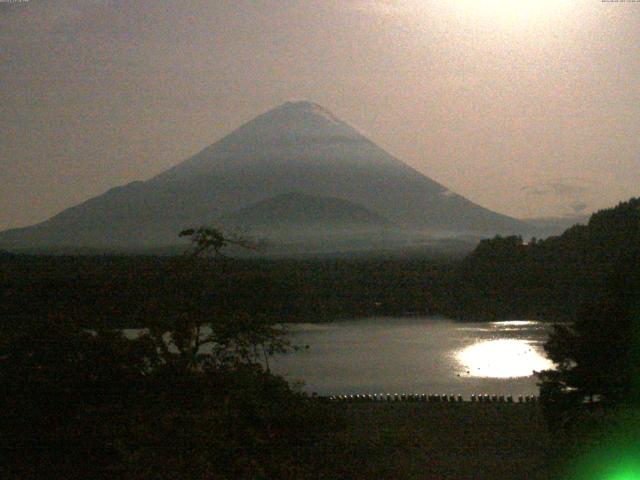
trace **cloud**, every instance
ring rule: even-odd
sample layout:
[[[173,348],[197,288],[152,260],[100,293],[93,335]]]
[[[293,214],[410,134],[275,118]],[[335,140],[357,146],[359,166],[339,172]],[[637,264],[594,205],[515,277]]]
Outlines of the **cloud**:
[[[594,203],[596,193],[600,187],[597,182],[590,181],[577,177],[563,177],[544,182],[526,186],[521,189],[527,196],[532,196],[531,201],[537,203],[543,203],[549,205],[553,205],[555,210],[565,216],[569,216],[584,215]]]
[[[526,186],[521,189],[526,193],[532,195],[568,196],[574,196],[588,192],[589,188],[583,185],[579,185],[557,181],[545,183],[530,186]]]
[[[578,201],[574,203],[570,206],[573,208],[575,214],[579,214],[584,213],[588,205],[586,203]]]

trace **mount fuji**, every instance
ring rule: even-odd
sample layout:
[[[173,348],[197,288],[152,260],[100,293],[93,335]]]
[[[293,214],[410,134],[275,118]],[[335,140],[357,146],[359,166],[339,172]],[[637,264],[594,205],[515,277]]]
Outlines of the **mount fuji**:
[[[223,224],[232,217],[251,230],[251,218],[262,228],[261,213],[270,206],[277,206],[278,223],[295,229],[297,218],[304,218],[305,225],[314,225],[314,211],[323,217],[315,222],[324,229],[332,229],[332,218],[339,218],[340,232],[345,233],[345,219],[357,218],[369,228],[423,233],[427,235],[485,235],[522,233],[528,230],[526,223],[486,209],[458,195],[392,156],[349,125],[315,103],[303,101],[286,103],[258,116],[192,157],[146,181],[138,181],[115,188],[61,212],[41,224],[0,232],[0,248],[88,247],[93,248],[152,248],[176,243],[177,233],[186,227]],[[244,213],[248,220],[240,221]]]

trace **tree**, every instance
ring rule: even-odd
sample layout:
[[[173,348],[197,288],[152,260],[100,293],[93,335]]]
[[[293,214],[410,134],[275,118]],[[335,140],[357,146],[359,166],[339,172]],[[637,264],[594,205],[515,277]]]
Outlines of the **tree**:
[[[618,276],[610,281],[610,287],[600,294],[598,298],[584,305],[578,315],[578,320],[570,326],[556,325],[545,346],[545,352],[556,365],[556,370],[547,370],[540,373],[540,394],[551,422],[566,422],[583,405],[596,401],[600,405],[640,404],[640,292],[638,278],[637,263],[633,262],[620,268]]]
[[[203,227],[185,229],[179,233],[179,237],[189,237],[193,246],[192,256],[195,257],[211,254],[216,257],[220,257],[222,249],[231,246],[236,246],[250,250],[258,250],[262,248],[264,244],[255,241],[249,237],[239,234],[226,234],[219,229],[211,227]]]
[[[156,345],[160,361],[154,372],[156,389],[149,410],[138,410],[131,442],[123,450],[122,476],[131,479],[194,478],[303,478],[309,475],[308,465],[313,461],[313,446],[319,437],[330,434],[335,422],[320,405],[310,405],[304,395],[293,392],[284,380],[270,373],[268,359],[274,352],[287,352],[290,348],[285,329],[266,317],[241,313],[230,316],[212,316],[203,305],[207,301],[201,294],[202,284],[184,285],[190,291],[189,295],[175,297],[167,310],[149,312],[155,319],[144,338],[148,338]],[[211,254],[214,262],[218,261],[222,249],[229,245],[256,248],[248,239],[227,236],[217,229],[202,227],[181,232],[181,236],[190,237],[195,250],[175,265],[177,275],[189,280],[188,273],[210,259],[204,258]],[[265,370],[259,360],[264,360]]]
[[[191,272],[208,259],[200,258],[210,252],[218,256],[222,248],[234,242],[217,230],[201,228],[182,233],[193,236],[197,253],[175,260],[173,273],[186,281],[162,306],[141,306],[139,314],[149,328],[135,338],[125,336],[121,330],[102,326],[91,328],[66,318],[63,311],[16,325],[0,321],[0,450],[3,454],[2,477],[10,479],[37,478],[125,478],[129,479],[202,478],[304,478],[313,459],[312,447],[319,437],[330,434],[332,424],[322,406],[308,403],[304,395],[294,392],[282,378],[271,374],[260,362],[271,354],[289,349],[285,330],[262,317],[245,314],[223,317],[211,316],[199,282],[189,282]]]
[[[580,261],[575,264],[582,271],[590,271],[584,282],[592,293],[591,298],[582,304],[575,322],[570,326],[556,326],[544,348],[557,369],[540,372],[540,392],[549,420],[553,423],[565,423],[580,414],[583,406],[593,405],[594,400],[600,406],[616,406],[640,403],[640,199],[632,199],[614,208],[595,213],[586,227],[572,227],[556,243],[561,240],[575,252],[580,252]]]
[[[213,368],[230,368],[239,363],[246,364],[258,363],[261,359],[269,369],[268,357],[276,353],[286,353],[291,346],[287,338],[287,332],[283,326],[275,324],[272,319],[262,315],[250,315],[244,312],[238,312],[232,315],[213,315],[207,306],[206,289],[189,274],[200,267],[199,261],[211,257],[214,262],[219,261],[223,249],[229,246],[238,246],[244,249],[257,250],[261,248],[260,244],[247,237],[236,235],[227,235],[218,229],[209,227],[189,228],[179,233],[180,237],[189,237],[194,249],[174,265],[173,275],[183,277],[188,284],[182,285],[182,292],[176,292],[164,309],[149,312],[145,323],[150,325],[147,336],[156,343],[163,362],[186,369]]]

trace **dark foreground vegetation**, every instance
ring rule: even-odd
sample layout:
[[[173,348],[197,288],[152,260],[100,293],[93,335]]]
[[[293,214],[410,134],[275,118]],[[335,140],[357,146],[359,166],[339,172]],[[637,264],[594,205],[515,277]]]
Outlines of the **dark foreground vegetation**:
[[[172,479],[305,478],[313,464],[313,447],[337,429],[336,416],[321,405],[313,405],[303,396],[293,392],[283,380],[266,372],[255,362],[253,347],[264,345],[258,339],[243,339],[244,334],[260,335],[260,328],[242,329],[220,325],[214,337],[225,345],[211,355],[197,357],[192,329],[174,329],[167,344],[180,353],[171,353],[164,348],[165,342],[152,333],[134,342],[111,331],[88,333],[64,322],[52,320],[27,326],[8,336],[5,331],[0,346],[0,411],[0,447],[3,479]]]
[[[126,340],[110,332],[86,333],[59,321],[22,329],[3,344],[0,377],[3,386],[0,448],[3,455],[3,479],[69,479],[104,478],[119,479],[352,479],[379,478],[454,479],[467,478],[490,479],[548,478],[556,453],[538,404],[441,404],[405,403],[347,404],[325,403],[293,392],[284,381],[269,374],[251,360],[253,349],[238,355],[236,346],[207,358],[192,358],[187,347],[176,355],[156,349],[159,340],[152,335],[137,341]]]
[[[345,428],[336,435],[333,448],[327,457],[331,459],[334,478],[437,479],[547,479],[551,470],[552,442],[539,408],[535,405],[501,404],[428,404],[363,404],[349,405],[343,413],[348,419]]]
[[[612,457],[629,458],[625,471],[636,475],[640,431],[640,199],[594,215],[587,226],[572,227],[560,237],[526,243],[516,236],[483,241],[471,255],[459,262],[436,259],[387,259],[279,261],[183,257],[42,257],[2,254],[0,261],[0,445],[2,478],[226,479],[231,478],[553,478],[574,471],[588,477]],[[558,326],[545,348],[559,369],[540,373],[542,405],[328,405],[300,394],[265,368],[270,354],[291,350],[281,320],[321,320],[350,316],[412,313],[454,315],[459,318],[538,318],[575,320],[570,326]],[[195,253],[218,253],[232,241],[211,228],[182,232],[193,238]],[[146,327],[142,335],[134,339],[123,337],[122,327]]]
[[[202,300],[193,282],[174,293],[171,303],[140,303],[137,311],[145,320],[146,331],[128,339],[120,329],[97,322],[90,326],[64,314],[71,308],[38,316],[24,317],[20,323],[0,323],[0,412],[0,450],[3,459],[2,478],[85,479],[89,478],[160,479],[308,478],[315,470],[314,447],[340,427],[332,412],[291,389],[285,381],[271,374],[260,362],[275,352],[283,353],[291,348],[282,329],[263,317],[239,312],[232,316],[213,316],[202,308]],[[195,254],[211,251],[216,254],[232,241],[210,228],[182,232],[193,237]],[[178,278],[198,265],[195,256],[174,265],[172,273]]]
[[[636,479],[640,472],[639,457],[640,409],[594,410],[581,411],[579,421],[570,428],[558,429],[550,428],[542,408],[536,404],[495,404],[467,403],[461,404],[371,403],[347,405],[341,413],[346,420],[345,425],[331,440],[331,448],[325,456],[324,478],[363,479],[479,479],[494,480],[539,479],[568,480],[623,478]]]
[[[212,316],[231,316],[239,312],[258,313],[279,321],[323,321],[369,315],[397,315],[411,313],[435,314],[442,310],[436,304],[442,296],[442,285],[436,280],[451,267],[441,261],[429,259],[400,259],[268,260],[264,259],[202,258],[194,261],[185,257],[105,256],[100,257],[0,255],[0,312],[2,320],[16,323],[25,318],[60,312],[90,326],[97,322],[122,327],[144,326],[149,316],[149,309],[175,309],[187,297]]]

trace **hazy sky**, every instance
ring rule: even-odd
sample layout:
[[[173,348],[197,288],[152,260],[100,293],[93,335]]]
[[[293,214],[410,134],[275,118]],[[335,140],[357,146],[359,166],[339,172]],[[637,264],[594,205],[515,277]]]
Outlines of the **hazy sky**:
[[[593,0],[350,0],[286,1],[198,0],[188,1],[64,0],[9,2],[0,0],[0,229],[22,226],[43,220],[65,208],[124,183],[150,177],[192,155],[256,115],[290,99],[308,99],[320,103],[400,159],[466,197],[496,211],[522,217],[588,212],[640,194],[640,3]]]

